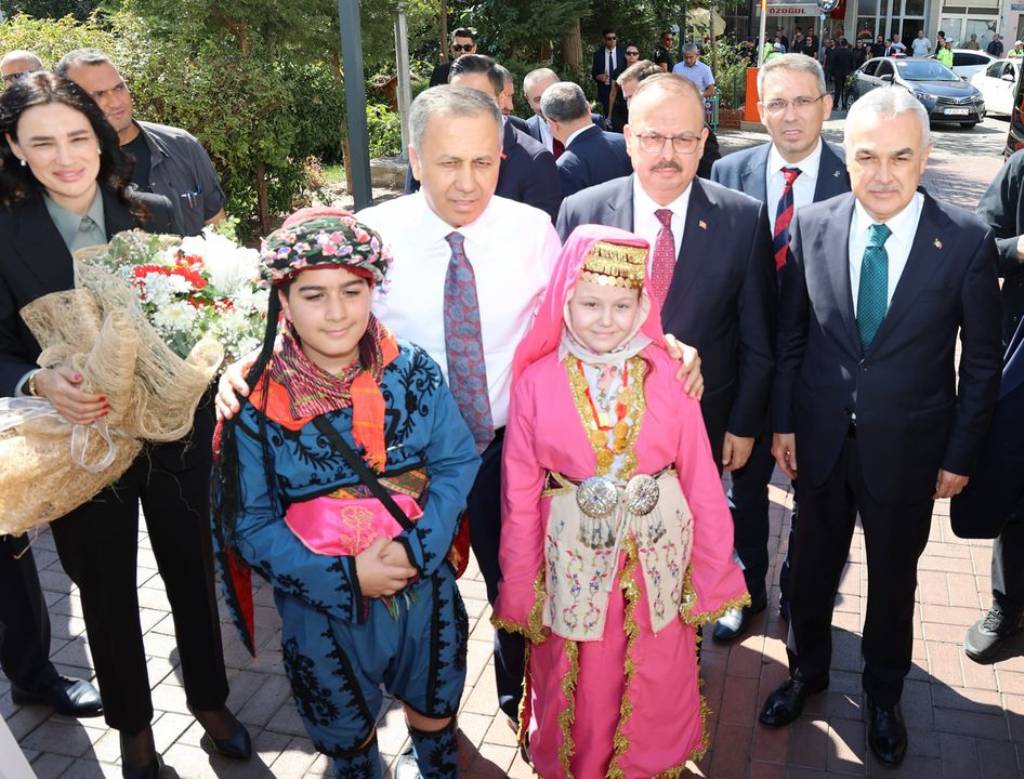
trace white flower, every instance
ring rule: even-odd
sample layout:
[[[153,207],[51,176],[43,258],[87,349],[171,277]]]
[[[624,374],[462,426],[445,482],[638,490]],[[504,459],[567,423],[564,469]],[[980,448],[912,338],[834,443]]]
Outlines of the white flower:
[[[208,228],[204,232],[204,238],[186,239],[205,244],[202,251],[193,252],[203,257],[206,273],[212,287],[223,295],[230,296],[239,290],[252,288],[259,279],[259,251],[238,246],[228,239]],[[182,249],[189,253],[193,253],[183,242]]]
[[[189,294],[192,290],[187,280],[180,276],[155,273],[148,273],[142,279],[143,286],[142,299],[144,303],[151,303],[160,308],[171,304],[176,296]]]
[[[152,319],[155,326],[168,333],[184,333],[188,332],[197,318],[198,312],[193,306],[186,302],[179,301],[158,308],[154,313]]]

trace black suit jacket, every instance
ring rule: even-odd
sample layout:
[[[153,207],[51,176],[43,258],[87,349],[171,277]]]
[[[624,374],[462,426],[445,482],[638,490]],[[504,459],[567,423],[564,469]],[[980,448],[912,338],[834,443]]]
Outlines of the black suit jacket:
[[[625,49],[621,46],[616,47],[615,52],[616,66],[607,83],[597,82],[597,76],[605,73],[606,63],[606,47],[602,46],[593,54],[591,74],[597,85],[597,93],[598,99],[602,106],[607,110],[611,88],[611,84],[625,68]]]
[[[772,377],[776,300],[776,285],[767,215],[763,203],[706,180],[694,177],[677,264],[662,313],[664,331],[699,349],[706,388],[702,404],[710,435],[727,430],[737,436],[753,437],[762,432]],[[556,225],[563,240],[580,224],[601,224],[633,231],[632,175],[583,190],[565,199]],[[721,441],[712,441],[712,447],[721,448]]]
[[[598,126],[591,125],[574,138],[557,161],[563,198],[591,186],[633,173],[623,134],[602,131]]]
[[[534,114],[525,121],[526,127],[526,132],[535,140],[543,145],[543,137],[541,129],[541,123],[545,121],[538,115]],[[594,125],[603,130],[608,128],[605,118],[599,114],[595,113],[591,113],[591,118]]]
[[[839,47],[834,50],[831,62],[831,73],[834,80],[837,81],[845,80],[853,71],[857,69],[857,64],[853,50],[849,47]]]
[[[711,172],[711,179],[731,189],[742,192],[763,202],[767,201],[766,171],[771,147],[771,142],[728,154],[715,162]],[[827,142],[823,142],[813,201],[818,202],[850,191],[850,181],[845,165],[842,149]],[[775,208],[778,204],[766,204],[770,208]]]
[[[74,284],[71,256],[48,212],[41,194],[37,194],[11,208],[0,209],[0,396],[14,396],[17,383],[27,372],[37,367],[36,360],[40,352],[39,346],[19,315],[20,309],[37,298],[50,293],[73,288]],[[153,232],[181,234],[170,200],[162,196],[136,192],[131,195],[145,204],[150,213],[149,221],[143,226]],[[136,219],[114,194],[102,190],[107,238],[118,232],[141,226]]]
[[[503,131],[503,154],[500,166],[497,188],[495,194],[533,206],[548,213],[553,222],[556,218],[562,199],[557,169],[553,155],[538,141],[518,130],[510,122],[506,122]],[[405,194],[419,191],[420,183],[412,176],[411,165],[407,170],[405,184]]]
[[[514,115],[507,116],[507,123],[513,126],[513,127],[521,132],[531,135],[530,129],[526,120]]]
[[[783,269],[775,389],[773,396],[774,430],[785,433],[795,432],[800,479],[813,487],[822,484],[834,467],[854,416],[857,443],[867,488],[878,501],[925,501],[932,495],[940,467],[957,474],[971,475],[996,402],[1001,364],[1000,313],[995,244],[990,230],[972,214],[926,195],[909,258],[877,335],[865,354],[860,344],[851,290],[848,243],[855,196],[848,194],[800,209],[792,225],[790,257]],[[962,334],[958,386],[954,369],[958,330]]]
[[[1017,255],[1017,239],[1024,231],[1024,151],[1017,151],[1008,159],[980,200],[977,212],[979,217],[993,228],[999,255],[998,273],[1004,279],[1002,294],[1005,309],[1004,328],[1004,339],[1008,341],[1024,317],[1024,264],[1019,261]]]

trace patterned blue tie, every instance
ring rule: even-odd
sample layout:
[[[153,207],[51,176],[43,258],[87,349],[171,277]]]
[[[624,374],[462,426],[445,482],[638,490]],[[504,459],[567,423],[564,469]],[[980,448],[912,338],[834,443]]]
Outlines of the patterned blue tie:
[[[478,452],[483,452],[494,437],[494,428],[489,398],[479,307],[474,271],[464,251],[464,236],[456,231],[445,236],[452,252],[446,275],[444,289],[444,322],[449,385],[457,405],[475,440]]]
[[[872,224],[869,229],[869,241],[862,258],[858,291],[858,299],[856,317],[862,348],[866,352],[869,348],[885,316],[888,303],[888,254],[883,246],[892,232],[885,224]]]

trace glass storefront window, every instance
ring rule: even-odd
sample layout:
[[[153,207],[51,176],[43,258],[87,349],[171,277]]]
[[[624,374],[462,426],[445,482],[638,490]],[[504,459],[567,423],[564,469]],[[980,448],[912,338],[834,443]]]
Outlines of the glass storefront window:
[[[924,17],[925,5],[924,0],[905,0],[903,12],[904,16],[919,17]]]

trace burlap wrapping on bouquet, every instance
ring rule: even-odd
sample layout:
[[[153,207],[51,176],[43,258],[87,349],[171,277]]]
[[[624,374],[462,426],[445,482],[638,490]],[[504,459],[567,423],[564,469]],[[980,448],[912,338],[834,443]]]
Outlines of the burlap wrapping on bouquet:
[[[43,349],[38,362],[42,367],[67,362],[83,375],[82,391],[106,395],[112,409],[105,419],[109,442],[102,437],[103,425],[74,426],[54,411],[29,417],[0,433],[0,533],[17,534],[63,516],[91,498],[122,475],[142,449],[143,441],[174,441],[190,432],[197,405],[224,357],[222,347],[208,338],[199,342],[184,361],[167,346],[141,312],[135,291],[128,283],[87,262],[103,252],[106,247],[95,247],[75,253],[75,289],[42,296],[21,310],[21,316]],[[73,437],[78,449],[71,450]]]

